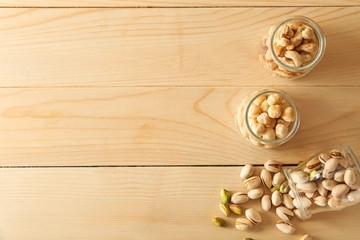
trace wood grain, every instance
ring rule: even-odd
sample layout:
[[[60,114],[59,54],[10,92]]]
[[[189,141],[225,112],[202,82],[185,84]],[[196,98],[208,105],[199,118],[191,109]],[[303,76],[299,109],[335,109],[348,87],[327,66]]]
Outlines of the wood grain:
[[[254,87],[239,88],[151,88],[128,87],[130,88],[62,88],[40,89],[0,89],[0,166],[15,165],[19,166],[44,165],[143,165],[224,164],[242,164],[250,162],[261,164],[270,158],[275,158],[288,163],[296,163],[307,158],[323,148],[340,143],[349,143],[356,153],[360,154],[360,126],[356,122],[360,117],[360,87],[329,87],[325,88],[299,87],[279,88],[290,94],[296,100],[301,116],[301,125],[299,131],[291,141],[275,150],[265,149],[253,146],[242,138],[236,127],[235,118],[237,108],[244,96],[259,89]]]
[[[210,1],[204,0],[158,0],[154,1],[146,0],[65,0],[54,0],[50,1],[42,0],[1,0],[0,6],[25,7],[29,6],[32,7],[36,6],[37,7],[195,7],[199,6],[203,7],[210,6],[212,7],[217,6],[285,6],[348,6],[359,5],[358,0],[329,0],[325,1],[317,0],[307,0],[299,1],[279,0],[275,1],[265,0],[244,1],[240,0],[214,0]]]
[[[245,86],[279,85],[320,86],[359,85],[360,71],[359,64],[360,48],[356,47],[360,45],[360,8],[325,7],[285,8],[236,8],[146,9],[142,8],[132,9],[100,9],[96,8],[84,9],[35,9],[0,9],[0,28],[1,36],[0,51],[1,79],[0,86],[7,87],[104,86]],[[324,59],[310,74],[300,80],[288,81],[274,78],[262,68],[258,60],[258,51],[261,38],[268,26],[292,15],[305,15],[312,18],[321,25],[327,38],[328,47]]]
[[[355,239],[360,233],[360,228],[354,227],[354,223],[360,221],[360,205],[354,206],[339,212],[318,213],[309,221],[302,222],[294,220],[298,232],[291,236],[285,235],[277,230],[274,225],[278,219],[274,208],[267,214],[260,209],[259,199],[242,205],[244,209],[253,207],[259,210],[263,218],[263,223],[246,232],[240,232],[234,228],[235,215],[228,219],[229,227],[220,229],[212,224],[211,217],[223,215],[218,208],[220,189],[225,187],[233,192],[242,189],[239,179],[239,168],[230,167],[220,168],[200,167],[202,168],[81,168],[13,169],[1,169],[0,182],[2,193],[0,204],[1,213],[0,218],[1,238],[9,240],[86,239],[146,239],[150,240],[155,239],[224,239],[242,239],[246,236],[261,240],[265,236],[272,236],[266,239],[288,240],[300,238],[301,234],[308,233],[318,240]]]

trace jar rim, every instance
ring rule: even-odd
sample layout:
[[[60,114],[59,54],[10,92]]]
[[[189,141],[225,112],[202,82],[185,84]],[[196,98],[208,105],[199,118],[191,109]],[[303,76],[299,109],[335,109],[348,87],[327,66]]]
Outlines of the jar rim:
[[[320,26],[315,22],[309,18],[304,16],[297,15],[283,21],[275,28],[273,33],[272,34],[270,44],[270,49],[276,63],[277,64],[287,69],[295,71],[304,71],[308,69],[310,69],[316,66],[320,61],[324,55],[325,54],[326,44],[326,39],[322,30]],[[277,56],[274,49],[274,42],[275,36],[280,27],[287,23],[292,21],[296,21],[296,20],[304,22],[309,25],[314,29],[319,41],[319,49],[316,56],[312,61],[310,64],[300,67],[294,67],[286,64],[281,61],[280,60]]]
[[[292,137],[297,131],[299,127],[300,123],[300,116],[296,105],[292,98],[284,92],[275,90],[268,90],[266,89],[261,91],[252,98],[247,105],[245,110],[243,113],[243,118],[247,128],[249,131],[252,137],[253,137],[258,141],[262,143],[272,143],[270,144],[278,143],[282,144],[290,140]],[[288,133],[284,138],[280,138],[275,140],[266,140],[261,138],[254,133],[251,128],[248,119],[248,112],[251,105],[256,99],[262,95],[266,94],[270,94],[273,93],[278,94],[280,95],[289,102],[290,106],[294,109],[295,113],[295,120],[293,123],[292,129]]]

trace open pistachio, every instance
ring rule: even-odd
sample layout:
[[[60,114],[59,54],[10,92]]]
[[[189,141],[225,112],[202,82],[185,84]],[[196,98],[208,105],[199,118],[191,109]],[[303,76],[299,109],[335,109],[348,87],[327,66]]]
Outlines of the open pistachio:
[[[280,186],[275,186],[270,189],[270,190],[273,194],[273,192],[278,190],[279,192],[280,190]]]
[[[322,184],[324,188],[330,191],[332,191],[332,190],[337,184],[338,183],[334,180],[330,179],[326,179],[322,181]]]
[[[250,208],[245,211],[245,215],[249,221],[253,223],[255,225],[262,222],[262,220],[261,216],[255,209],[251,208]]]
[[[272,178],[271,174],[268,170],[264,169],[262,169],[260,176],[261,180],[263,185],[269,189],[271,188],[272,184]]]
[[[333,158],[342,158],[343,156],[341,152],[339,151],[341,150],[335,149],[329,152],[331,153],[329,155]]]
[[[273,192],[272,195],[271,200],[272,198],[272,204],[275,206],[279,206],[281,204],[282,200],[282,195],[279,190],[277,190]]]
[[[317,188],[316,184],[312,182],[307,182],[305,183],[297,184],[296,187],[299,192],[314,192]]]
[[[294,217],[294,213],[289,209],[285,207],[284,207],[281,206],[276,208],[276,213],[281,219],[286,220],[292,220]]]
[[[308,181],[308,177],[309,178],[307,173],[302,171],[294,171],[296,172],[292,172],[291,175],[292,180],[297,184],[300,183],[304,183]]]
[[[321,163],[319,159],[317,158],[315,158],[313,159],[308,162],[307,163],[306,165],[309,170],[310,168],[311,172],[312,170],[316,170],[320,168],[321,167]]]
[[[229,192],[225,189],[222,189],[220,193],[220,196],[223,202],[226,203],[230,203],[231,196]]]
[[[354,185],[356,183],[357,179],[355,170],[352,168],[348,168],[345,172],[344,176],[344,180],[346,184],[350,186],[350,185]]]
[[[249,197],[248,197],[246,192],[237,192],[233,194],[231,198],[231,202],[235,204],[241,204],[247,202],[249,199]]]
[[[238,215],[241,215],[242,211],[241,207],[239,206],[241,205],[234,204],[230,204],[229,207],[232,212]]]
[[[261,188],[255,188],[257,189],[250,190],[248,193],[248,197],[251,199],[257,199],[263,196],[264,190]]]
[[[352,202],[358,200],[360,197],[360,189],[358,189],[353,191],[352,191],[349,193],[347,195],[348,200]]]
[[[283,200],[282,202],[285,207],[289,209],[293,209],[294,208],[293,201],[289,194],[283,194],[282,197],[283,195]]]
[[[302,240],[312,240],[312,237],[310,235],[306,234],[304,235],[299,239]]]
[[[334,176],[334,180],[338,182],[344,182],[344,178],[346,170],[344,170],[346,169],[335,172]]]
[[[328,202],[328,206],[332,208],[340,208],[342,206],[341,199],[335,198],[333,197],[329,199]]]
[[[322,207],[326,206],[328,201],[328,198],[324,196],[317,196],[319,197],[315,197],[314,200],[314,204]]]
[[[244,181],[244,186],[248,189],[250,190],[259,187],[259,186],[261,182],[261,181],[260,177],[256,176],[254,176],[249,178]]]
[[[267,171],[275,173],[280,172],[280,171],[282,168],[282,164],[274,160],[268,160],[265,164],[264,166],[266,170],[269,170]]]
[[[272,205],[271,203],[271,199],[269,195],[264,195],[261,200],[261,205],[263,210],[267,212],[268,211],[270,211]]]
[[[334,187],[333,186],[332,193],[333,197],[337,198],[341,198],[345,195],[350,191],[350,187],[346,184],[339,184]]]
[[[237,218],[236,220],[235,227],[240,230],[243,231],[249,230],[249,229],[253,227],[252,221],[251,223],[248,219],[244,218]]]
[[[213,219],[213,223],[218,226],[221,227],[225,227],[226,225],[226,223],[224,219],[218,217],[214,217]]]
[[[280,220],[276,223],[276,227],[281,231],[286,234],[293,234],[295,231],[296,230],[294,225],[288,221],[284,220]]]
[[[309,181],[313,181],[318,180],[321,176],[322,171],[313,170],[313,172],[312,170],[309,176]]]
[[[240,178],[242,179],[246,179],[252,176],[252,175],[254,171],[254,167],[250,164],[246,164],[242,169],[240,173]]]
[[[219,206],[220,209],[225,216],[229,216],[230,214],[230,210],[229,206],[223,203],[220,203]]]
[[[288,193],[290,189],[290,187],[288,181],[286,181],[282,183],[280,187],[280,192],[284,194],[284,193]]]
[[[323,153],[319,154],[318,157],[319,161],[323,164],[325,164],[328,159],[330,159],[330,155]]]
[[[273,186],[275,186],[276,187],[281,185],[286,179],[285,175],[281,172],[277,172],[279,173],[275,173],[273,177]]]

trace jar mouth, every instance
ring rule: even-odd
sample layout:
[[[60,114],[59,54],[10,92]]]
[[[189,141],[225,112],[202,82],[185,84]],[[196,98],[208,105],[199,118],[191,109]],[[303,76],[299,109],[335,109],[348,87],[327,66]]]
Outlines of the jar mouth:
[[[312,68],[318,64],[322,58],[325,52],[326,46],[326,40],[324,36],[324,34],[320,26],[315,22],[309,18],[308,18],[304,16],[295,16],[282,22],[277,26],[272,34],[271,39],[270,45],[271,52],[273,56],[276,63],[276,64],[281,65],[281,66],[290,70],[297,71],[304,71]],[[300,67],[294,67],[286,64],[280,60],[276,54],[273,45],[274,47],[274,42],[275,36],[280,27],[287,23],[294,21],[300,21],[305,23],[312,27],[315,32],[318,39],[319,44],[319,48],[315,58],[307,65]]]
[[[252,137],[256,139],[258,141],[264,143],[268,143],[272,144],[279,143],[284,143],[291,139],[291,138],[297,131],[299,127],[300,123],[300,117],[295,103],[289,96],[284,93],[280,91],[270,90],[265,90],[260,92],[251,99],[243,113],[243,118],[247,128],[249,131]],[[248,117],[248,112],[251,105],[256,99],[262,95],[267,94],[272,94],[272,93],[281,95],[281,96],[289,102],[290,106],[294,109],[295,113],[295,120],[291,129],[287,135],[283,138],[281,138],[274,140],[266,140],[261,138],[254,133],[251,128],[249,124]]]

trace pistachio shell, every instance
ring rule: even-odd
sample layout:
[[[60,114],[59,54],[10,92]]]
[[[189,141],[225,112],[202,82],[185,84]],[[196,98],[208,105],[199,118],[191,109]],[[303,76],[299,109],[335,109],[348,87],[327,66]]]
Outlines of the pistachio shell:
[[[315,159],[310,159],[312,160],[308,161],[306,165],[308,169],[312,170],[316,170],[320,168],[321,167],[321,163],[319,159],[317,158],[313,158]]]
[[[279,173],[274,174],[273,179],[273,186],[275,186],[276,187],[281,185],[286,179],[285,175],[281,172],[277,172]]]
[[[282,169],[282,164],[274,160],[268,160],[264,165],[265,169],[269,171],[270,172],[276,173],[281,171],[280,170]]]
[[[345,169],[343,170],[337,171],[334,175],[334,180],[338,182],[344,182],[344,176],[346,171]]]
[[[310,199],[313,198],[314,195],[316,191],[312,192],[305,192],[305,196]]]
[[[272,205],[271,203],[271,199],[269,195],[264,195],[261,200],[261,205],[263,210],[267,212],[268,211],[270,211]]]
[[[301,198],[295,198],[293,201],[294,206],[299,209],[300,208],[299,201],[301,201],[301,203],[304,209],[305,208],[309,208],[312,204],[312,203],[308,198],[304,197],[299,197]]]
[[[220,193],[220,196],[223,202],[226,203],[230,203],[231,197],[230,193],[225,189],[222,189]]]
[[[332,193],[333,197],[338,198],[340,198],[347,194],[350,190],[350,187],[348,185],[344,184],[340,184],[336,185],[332,190]]]
[[[332,190],[337,184],[338,183],[334,180],[330,179],[325,179],[327,180],[322,181],[322,184],[324,188],[330,191],[332,191]]]
[[[334,208],[340,208],[342,205],[341,200],[337,198],[332,197],[332,198],[329,199],[328,202],[329,207]]]
[[[289,209],[293,209],[294,208],[293,201],[289,194],[283,194],[282,197],[283,195],[283,200],[282,202],[285,207]]]
[[[296,188],[299,192],[314,192],[317,188],[316,184],[313,182],[307,182],[305,183],[298,184],[297,183]]]
[[[231,202],[235,204],[241,204],[247,202],[249,199],[249,197],[248,197],[246,192],[237,192],[233,194],[231,198]]]
[[[314,199],[314,204],[322,207],[326,206],[328,201],[327,197],[323,196],[319,196],[315,198]]]
[[[272,195],[271,200],[272,198],[272,204],[275,206],[279,206],[281,204],[282,200],[282,193],[281,195],[280,191],[277,190],[273,192]]]
[[[240,178],[242,179],[246,179],[252,176],[253,172],[254,172],[254,168],[253,165],[249,164],[246,164],[242,169],[240,173]]]
[[[269,189],[271,188],[272,184],[272,178],[271,174],[268,170],[264,169],[262,169],[260,176],[261,180],[263,185]]]
[[[261,182],[261,181],[260,177],[256,176],[254,176],[249,178],[244,181],[244,186],[248,189],[250,190],[259,187],[259,186]]]
[[[309,178],[307,173],[302,171],[294,171],[296,172],[292,172],[291,175],[292,180],[297,184],[300,183],[304,183],[308,181],[308,177]]]
[[[352,168],[348,168],[345,172],[344,176],[344,180],[347,185],[352,185],[356,183],[357,179],[355,170]]]
[[[324,169],[329,170],[327,171],[331,172],[335,171],[338,165],[338,159],[334,158],[330,158],[329,161],[328,159],[324,166]]]
[[[307,235],[303,235],[300,239],[301,240],[312,240],[312,237],[310,235],[306,234]]]
[[[352,191],[349,193],[347,195],[348,200],[352,202],[355,201],[357,201],[360,197],[360,189],[359,189]]]
[[[250,190],[248,193],[248,197],[251,199],[257,199],[261,197],[262,197],[262,196],[264,192],[265,191],[261,188],[255,188],[257,189]]]
[[[276,208],[276,213],[281,219],[286,220],[292,220],[294,216],[294,213],[289,209],[285,207],[284,207],[281,206]]]
[[[226,225],[226,223],[224,219],[218,217],[214,217],[213,219],[213,223],[218,226],[221,227],[225,227]]]
[[[242,211],[241,207],[239,206],[241,205],[234,204],[230,204],[229,207],[232,212],[236,214],[241,215]]]
[[[276,223],[276,227],[281,231],[286,234],[293,234],[295,231],[296,230],[294,225],[288,221],[284,220],[280,220]]]
[[[289,196],[294,199],[295,197],[295,195],[292,189],[289,191]]]
[[[321,196],[327,196],[328,192],[328,190],[323,186],[322,181],[318,181],[320,182],[317,182],[318,191]]]
[[[307,218],[302,218],[301,213],[300,215],[300,210],[298,209],[294,209],[293,211],[296,217],[300,219],[301,220],[307,220],[311,218],[312,216],[310,212],[307,212],[306,216],[305,217]]]
[[[329,155],[331,156],[329,157],[336,158],[342,158],[343,156],[339,149],[335,149],[331,151],[330,151]]]
[[[262,222],[262,220],[261,216],[255,209],[251,208],[250,208],[245,211],[245,215],[249,221],[253,223],[255,225]]]
[[[243,231],[249,230],[249,229],[253,227],[253,225],[248,219],[244,218],[237,218],[236,220],[235,227],[240,230]]]
[[[282,183],[280,187],[280,192],[284,194],[284,193],[288,193],[290,189],[290,187],[288,181],[286,181]]]
[[[325,164],[327,160],[331,158],[329,154],[322,153],[318,155],[318,158],[321,163]]]

